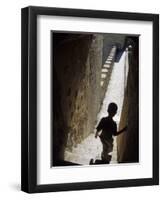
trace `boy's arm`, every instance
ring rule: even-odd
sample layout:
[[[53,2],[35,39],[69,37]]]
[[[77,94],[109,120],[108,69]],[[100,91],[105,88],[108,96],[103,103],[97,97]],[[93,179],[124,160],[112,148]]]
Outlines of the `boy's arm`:
[[[96,129],[95,138],[99,137],[98,136],[99,131],[97,130]]]
[[[103,117],[96,128],[95,138],[97,138],[98,134],[102,129],[103,123]]]
[[[125,127],[119,131],[114,134],[116,136],[120,135],[121,133],[127,130],[127,126]]]

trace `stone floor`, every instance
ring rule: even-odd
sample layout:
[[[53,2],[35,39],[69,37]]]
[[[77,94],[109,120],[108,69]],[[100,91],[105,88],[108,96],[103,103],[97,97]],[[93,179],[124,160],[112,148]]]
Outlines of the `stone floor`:
[[[126,52],[124,52],[119,62],[114,64],[112,72],[110,81],[106,92],[100,112],[98,113],[97,120],[97,125],[100,120],[103,117],[107,116],[107,108],[109,103],[111,102],[115,102],[118,106],[118,111],[114,119],[116,122],[118,127],[119,124],[122,107],[123,101],[125,84],[126,70],[125,66],[126,58]],[[100,159],[101,155],[102,147],[102,145],[99,138],[95,139],[95,129],[94,132],[89,135],[82,143],[78,144],[76,148],[73,148],[72,152],[65,152],[65,160],[85,165],[89,164],[91,158],[96,159]],[[117,150],[116,137],[114,137],[114,146],[112,154],[112,158],[110,164],[117,163]],[[109,65],[109,62],[111,58],[111,56],[109,56],[105,64],[105,65]]]

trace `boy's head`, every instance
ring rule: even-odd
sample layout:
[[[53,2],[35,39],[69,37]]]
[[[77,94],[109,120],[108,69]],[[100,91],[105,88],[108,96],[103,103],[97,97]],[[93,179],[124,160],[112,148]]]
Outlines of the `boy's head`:
[[[108,110],[107,110],[109,114],[109,116],[113,117],[117,112],[118,107],[116,103],[110,103],[108,106]]]

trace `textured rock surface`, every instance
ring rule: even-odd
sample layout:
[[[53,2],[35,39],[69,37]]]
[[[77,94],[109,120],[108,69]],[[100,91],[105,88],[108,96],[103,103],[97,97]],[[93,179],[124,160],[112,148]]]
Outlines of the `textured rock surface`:
[[[128,75],[127,86],[125,92],[125,96],[123,104],[123,108],[121,118],[120,125],[120,129],[127,125],[128,123],[128,128],[127,132],[119,136],[118,136],[117,140],[118,154],[118,161],[121,162],[138,162],[139,160],[139,112],[138,114],[139,108],[139,81],[138,76],[139,78],[138,61],[138,38],[134,37],[129,38],[129,39],[132,46],[132,49],[129,54],[129,71]]]
[[[102,62],[102,52],[103,38],[99,35],[85,35],[82,37],[71,38],[68,40],[66,40],[61,43],[57,44],[54,53],[54,72],[55,76],[54,83],[54,118],[53,147],[54,162],[58,159],[64,159],[64,152],[66,148],[69,151],[79,143],[86,137],[88,136],[94,127],[96,116],[100,106],[100,81],[101,79],[100,74]]]

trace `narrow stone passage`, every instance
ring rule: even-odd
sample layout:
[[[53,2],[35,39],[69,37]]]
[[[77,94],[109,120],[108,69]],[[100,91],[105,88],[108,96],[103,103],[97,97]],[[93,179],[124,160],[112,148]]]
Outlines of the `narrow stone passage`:
[[[125,65],[127,52],[126,54],[126,50],[122,55],[122,56],[119,62],[114,64],[110,79],[109,84],[107,88],[101,109],[97,116],[97,124],[98,124],[101,118],[107,116],[107,108],[109,103],[111,102],[115,102],[118,106],[118,111],[114,119],[116,122],[118,127],[119,125],[121,113],[123,103],[126,72],[126,68]],[[101,142],[99,138],[95,139],[95,130],[96,132],[95,128],[93,133],[92,133],[75,148],[73,148],[72,152],[65,151],[65,160],[85,165],[88,165],[91,158],[96,159],[100,159],[101,157],[102,146]],[[110,54],[107,59],[102,69],[101,74],[101,88],[103,84],[103,79],[106,79],[105,78],[104,74],[107,73],[109,67],[111,63],[112,57],[114,56]],[[117,149],[116,136],[114,139],[114,146],[112,156],[111,164],[116,163],[117,163]],[[112,53],[113,54],[113,50]]]

